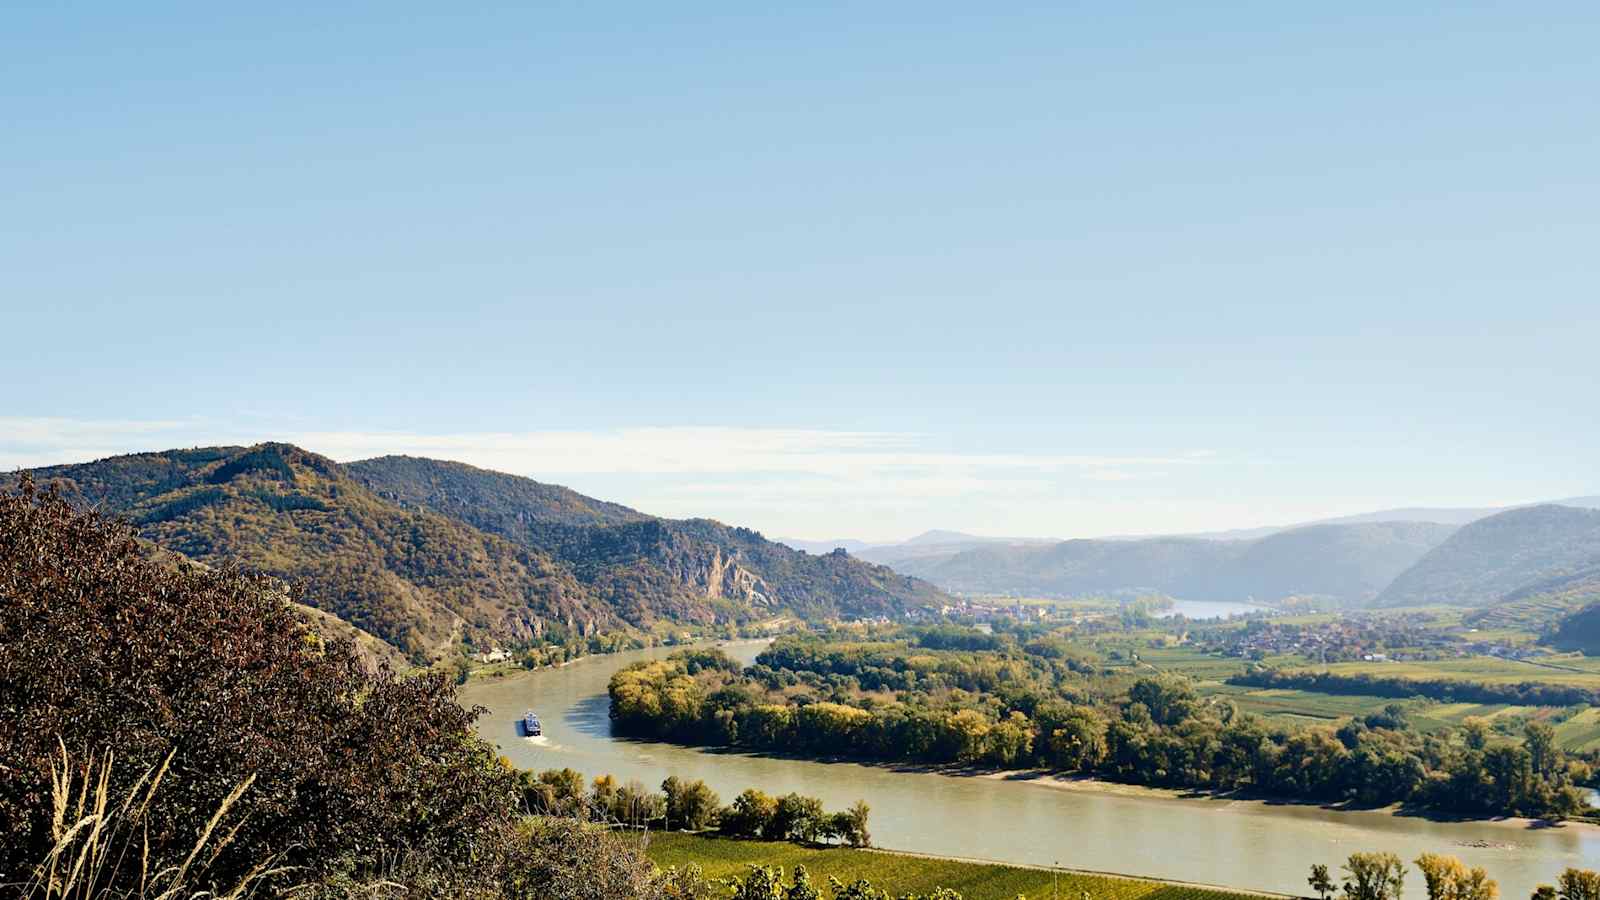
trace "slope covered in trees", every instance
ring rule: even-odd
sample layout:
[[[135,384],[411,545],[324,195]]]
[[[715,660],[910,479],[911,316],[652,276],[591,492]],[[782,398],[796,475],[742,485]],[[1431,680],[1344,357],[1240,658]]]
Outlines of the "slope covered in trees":
[[[1600,655],[1600,566],[1550,585],[1554,589],[1540,594],[1541,598],[1552,597],[1571,602],[1582,602],[1587,604],[1563,618],[1545,642],[1561,650],[1576,650],[1588,655]]]
[[[1034,592],[1057,595],[1152,591],[1191,600],[1274,600],[1296,595],[1355,602],[1370,600],[1397,575],[1445,539],[1454,528],[1425,521],[1315,525],[1289,530],[1251,541],[1231,541],[1190,538],[1159,538],[1136,540],[1075,540],[1040,546],[1007,545],[978,547],[948,557],[908,558],[895,565],[951,590],[994,592]]]
[[[1545,582],[1579,573],[1600,564],[1600,511],[1551,505],[1515,509],[1468,524],[1399,575],[1378,598],[1378,605],[1391,606],[1437,603],[1480,606]]]
[[[130,520],[145,539],[211,566],[234,565],[275,576],[302,588],[304,601],[388,642],[421,662],[466,636],[528,639],[552,631],[585,633],[620,628],[624,622],[566,569],[549,557],[422,509],[403,509],[374,495],[327,459],[289,445],[265,444],[252,447],[147,454],[36,471],[39,480],[60,481],[73,499]]]
[[[345,467],[289,444],[263,444],[138,454],[34,471],[40,482],[59,482],[73,501],[128,519],[143,538],[190,559],[214,566],[234,564],[281,578],[303,588],[304,601],[382,639],[421,663],[461,643],[521,642],[647,629],[658,623],[739,622],[790,611],[806,616],[894,614],[908,607],[948,599],[930,585],[842,556],[815,558],[765,540],[758,534],[707,520],[665,521],[556,486],[450,463],[393,456]]]
[[[673,618],[703,622],[741,610],[791,610],[808,617],[889,615],[910,607],[946,602],[948,597],[928,583],[841,554],[811,555],[768,540],[757,532],[705,519],[675,520],[658,518],[525,478],[454,463],[406,457],[386,457],[349,464],[347,471],[382,496],[421,506],[551,555],[567,563],[583,582],[593,586],[626,617],[644,617],[648,603],[664,604]]]

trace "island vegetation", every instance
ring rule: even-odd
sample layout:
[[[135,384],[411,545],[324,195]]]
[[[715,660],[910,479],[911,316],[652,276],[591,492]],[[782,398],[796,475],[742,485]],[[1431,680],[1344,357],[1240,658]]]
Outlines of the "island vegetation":
[[[1042,769],[1144,785],[1252,794],[1321,803],[1378,806],[1399,804],[1455,814],[1565,817],[1586,809],[1576,784],[1591,777],[1587,763],[1567,757],[1548,724],[1530,720],[1517,741],[1491,738],[1483,724],[1426,733],[1410,726],[1404,705],[1394,704],[1334,727],[1278,725],[1239,710],[1225,698],[1203,697],[1183,675],[1104,667],[1082,647],[1049,635],[1028,640],[949,625],[783,637],[745,668],[715,650],[694,650],[619,670],[610,683],[611,714],[623,732],[658,739],[805,755],[1004,769]]]

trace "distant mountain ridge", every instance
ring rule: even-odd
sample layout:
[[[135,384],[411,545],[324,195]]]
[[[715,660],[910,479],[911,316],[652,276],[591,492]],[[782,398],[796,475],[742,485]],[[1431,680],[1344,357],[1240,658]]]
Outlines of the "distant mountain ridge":
[[[1139,535],[1119,534],[1094,536],[1086,539],[1130,541],[1181,538],[1213,540],[1255,540],[1275,534],[1320,525],[1359,524],[1397,522],[1423,522],[1460,526],[1501,512],[1541,505],[1556,505],[1600,510],[1600,495],[1586,495],[1541,502],[1494,507],[1400,507],[1281,525],[1261,526],[1213,531]],[[992,537],[947,530],[932,530],[903,541],[869,542],[847,538],[822,540],[775,538],[789,546],[816,554],[842,548],[853,554],[888,564],[893,560],[936,554],[946,555],[986,544],[1050,544],[1062,542],[1060,538],[1034,537]]]
[[[1403,507],[1338,517],[1298,525],[1146,537],[1123,536],[1065,541],[1043,539],[982,537],[950,531],[933,531],[901,543],[796,542],[814,551],[829,543],[846,547],[854,554],[963,593],[1034,593],[1057,594],[1161,592],[1186,599],[1270,600],[1299,595],[1322,597],[1342,603],[1372,602],[1391,582],[1462,525],[1538,505],[1506,507]],[[1558,501],[1557,505],[1600,510],[1600,496],[1581,496]]]
[[[749,620],[789,611],[805,617],[896,615],[909,608],[947,603],[950,598],[930,584],[842,555],[814,557],[768,541],[755,532],[707,520],[668,521],[557,486],[458,464],[408,457],[386,457],[343,465],[291,445],[270,443],[249,447],[220,447],[126,455],[89,463],[32,470],[37,482],[59,482],[79,502],[128,519],[152,542],[212,566],[235,563],[303,585],[308,603],[384,640],[419,661],[437,656],[466,639],[482,642],[530,640],[552,630],[573,633],[652,628],[659,623],[705,623]]]
[[[1376,600],[1380,606],[1444,603],[1456,605],[1483,605],[1586,570],[1600,564],[1600,511],[1551,504],[1513,509],[1465,525],[1399,576]]]
[[[1151,592],[1192,600],[1255,600],[1269,602],[1292,596],[1319,597],[1346,603],[1370,600],[1394,577],[1447,537],[1453,528],[1431,523],[1368,523],[1362,524],[1309,526],[1246,542],[1185,538],[1157,538],[1141,540],[1075,540],[1040,546],[990,546],[965,550],[948,557],[909,558],[898,562],[900,568],[955,591],[974,593],[1035,593],[1058,596]]]

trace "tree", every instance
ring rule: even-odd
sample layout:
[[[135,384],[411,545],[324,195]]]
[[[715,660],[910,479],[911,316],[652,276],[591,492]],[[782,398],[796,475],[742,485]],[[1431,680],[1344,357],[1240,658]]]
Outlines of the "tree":
[[[1027,717],[1021,712],[1013,711],[1003,720],[992,727],[987,734],[987,756],[990,762],[1001,767],[1010,767],[1031,756],[1033,743],[1033,728]]]
[[[943,741],[948,758],[963,763],[975,762],[983,756],[987,747],[987,736],[992,726],[988,718],[981,712],[971,709],[961,709],[944,717]]]
[[[1558,893],[1560,900],[1600,900],[1600,873],[1590,870],[1582,870],[1574,868],[1567,868],[1558,879]]]
[[[567,817],[576,817],[582,814],[585,806],[584,799],[585,780],[582,774],[570,768],[545,770],[536,776],[526,772],[520,773],[523,780],[524,803],[528,812],[537,815]]]
[[[1401,895],[1404,878],[1404,865],[1398,856],[1391,853],[1358,853],[1351,854],[1342,869],[1346,876],[1343,889],[1346,900],[1397,900]]]
[[[1143,678],[1137,681],[1130,690],[1129,702],[1142,704],[1148,709],[1152,720],[1159,725],[1168,726],[1175,725],[1193,716],[1197,701],[1192,685],[1187,680],[1178,676],[1165,675],[1157,677]]]
[[[1461,730],[1466,745],[1470,750],[1481,751],[1486,747],[1489,731],[1488,721],[1479,717],[1468,717],[1462,721]]]
[[[824,815],[820,800],[795,793],[791,793],[779,798],[771,823],[769,839],[788,840],[810,843],[816,842],[823,827]]]
[[[1041,734],[1039,754],[1046,764],[1068,771],[1080,771],[1094,769],[1104,759],[1106,752],[1106,723],[1104,717],[1092,707],[1074,706],[1055,703],[1042,706],[1036,715]]]
[[[617,794],[620,788],[615,777],[609,774],[602,774],[595,778],[590,790],[588,803],[590,814],[593,820],[605,823],[616,821],[614,814],[617,808]]]
[[[871,847],[871,837],[868,827],[870,808],[864,800],[859,799],[845,811],[839,814],[842,826],[839,830],[839,836],[853,847]]]
[[[1555,887],[1547,884],[1542,884],[1537,886],[1535,890],[1531,896],[1531,900],[1558,900],[1558,895]]]
[[[1429,900],[1495,900],[1498,896],[1498,886],[1480,866],[1470,869],[1456,857],[1425,852],[1414,862],[1423,873]]]
[[[1321,900],[1328,900],[1329,896],[1336,887],[1330,877],[1328,866],[1324,864],[1312,864],[1311,873],[1308,879],[1308,884],[1317,894]]]
[[[664,815],[664,798],[658,794],[651,793],[638,780],[632,780],[616,790],[610,819],[632,828],[640,828]]]
[[[1547,723],[1531,719],[1526,725],[1524,731],[1524,745],[1530,755],[1533,774],[1537,777],[1545,779],[1554,779],[1564,774],[1563,755],[1556,741],[1554,728]]]
[[[730,806],[722,810],[719,815],[720,829],[728,835],[741,837],[766,837],[778,840],[772,829],[772,822],[777,810],[777,801],[760,791],[752,788],[741,793]]]
[[[720,801],[719,797],[700,779],[689,781],[671,775],[661,784],[665,798],[665,808],[666,824],[669,829],[675,826],[683,830],[696,831],[705,829],[714,821]]]

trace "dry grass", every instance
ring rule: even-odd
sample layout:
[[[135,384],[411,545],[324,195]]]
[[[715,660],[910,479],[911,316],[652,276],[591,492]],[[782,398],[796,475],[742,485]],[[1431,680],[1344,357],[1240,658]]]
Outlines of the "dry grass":
[[[267,878],[285,872],[270,860],[260,863],[230,888],[218,889],[208,877],[209,868],[232,841],[246,817],[239,814],[228,828],[224,824],[254,781],[254,775],[240,782],[221,802],[184,858],[152,859],[146,817],[170,765],[172,754],[159,766],[146,770],[122,798],[112,798],[110,786],[115,760],[111,751],[76,762],[62,745],[58,764],[52,767],[52,848],[19,895],[28,900],[235,900],[251,895]]]

